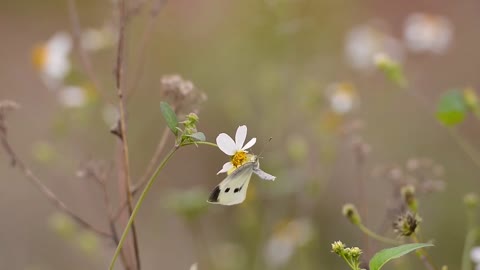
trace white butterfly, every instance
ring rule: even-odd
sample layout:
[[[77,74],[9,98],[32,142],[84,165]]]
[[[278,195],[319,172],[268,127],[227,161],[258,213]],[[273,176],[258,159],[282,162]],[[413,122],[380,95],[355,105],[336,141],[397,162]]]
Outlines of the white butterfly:
[[[274,181],[276,177],[265,172],[260,169],[259,166],[258,156],[255,156],[253,161],[244,164],[235,170],[229,175],[218,185],[215,188],[211,193],[208,200],[209,203],[227,205],[233,205],[242,203],[245,199],[249,182],[253,172],[259,177],[264,180]]]

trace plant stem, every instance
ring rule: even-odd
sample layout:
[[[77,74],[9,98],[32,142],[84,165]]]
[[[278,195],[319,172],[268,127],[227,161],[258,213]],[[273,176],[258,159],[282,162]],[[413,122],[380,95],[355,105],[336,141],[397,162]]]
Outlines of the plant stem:
[[[467,232],[464,245],[463,253],[462,255],[461,270],[468,270],[472,269],[472,265],[469,254],[470,251],[473,247],[476,241],[477,235],[478,235],[476,225],[476,217],[475,210],[469,209],[467,209]]]
[[[420,248],[422,249],[418,249],[416,253],[424,264],[427,269],[430,270],[435,270],[437,269],[433,263],[430,259],[427,252],[424,248]],[[416,234],[415,233],[411,235],[411,237],[414,241],[416,243],[420,243],[420,242]]]
[[[400,244],[399,242],[392,239],[381,236],[377,234],[369,229],[364,225],[361,223],[357,225],[361,231],[365,233],[367,235],[376,240],[384,243],[389,244],[395,245]]]
[[[461,135],[458,131],[453,128],[448,128],[449,134],[460,147],[468,156],[476,166],[480,168],[480,154],[475,148],[472,144],[463,137]]]
[[[113,270],[114,265],[117,258],[128,234],[129,230],[132,225],[137,214],[139,209],[151,188],[156,178],[160,172],[173,155],[179,148],[179,146],[177,146],[172,149],[159,165],[153,174],[150,178],[146,186],[142,192],[134,208],[125,228],[123,232],[118,245],[112,258],[109,268],[109,270]]]

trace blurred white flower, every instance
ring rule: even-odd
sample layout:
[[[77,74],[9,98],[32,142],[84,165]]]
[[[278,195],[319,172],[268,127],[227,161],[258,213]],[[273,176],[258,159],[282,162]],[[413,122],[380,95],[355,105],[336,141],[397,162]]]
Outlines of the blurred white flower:
[[[479,246],[472,248],[472,250],[470,252],[470,256],[472,261],[477,264],[480,264],[480,246]]]
[[[380,52],[384,52],[389,55],[398,62],[403,61],[403,49],[399,41],[386,33],[379,28],[374,26],[374,24],[367,24],[354,27],[351,31],[349,31],[346,37],[345,52],[347,59],[353,68],[364,70],[372,70],[374,67],[374,63],[373,58],[376,53]]]
[[[113,125],[117,124],[118,120],[119,120],[120,114],[118,110],[114,105],[108,104],[106,105],[105,105],[102,111],[102,117],[104,121],[108,127],[112,127]]]
[[[97,29],[93,28],[86,29],[82,34],[81,39],[81,45],[85,50],[92,51],[97,51],[111,47],[115,43],[115,38],[113,33],[111,29],[107,27]]]
[[[330,104],[331,110],[336,113],[341,115],[346,114],[352,111],[358,103],[358,97],[354,86],[349,83],[342,82],[340,83],[332,83],[326,88],[326,92],[327,98]]]
[[[190,270],[198,270],[198,265],[199,264],[195,263],[191,265],[189,269]]]
[[[219,134],[216,139],[217,144],[221,151],[230,156],[232,160],[224,164],[222,168],[217,174],[228,172],[230,172],[234,169],[237,168],[247,162],[251,159],[251,155],[248,155],[247,149],[251,148],[256,142],[256,138],[252,138],[249,142],[244,145],[246,139],[247,133],[247,127],[244,125],[238,127],[235,137],[235,141],[228,135],[224,133]]]
[[[453,34],[453,27],[449,20],[445,17],[421,13],[414,13],[407,18],[404,27],[404,38],[408,48],[415,52],[428,52],[428,51],[439,54],[444,52],[448,47],[451,42]]]
[[[267,263],[273,267],[278,267],[286,264],[294,253],[296,249],[308,243],[312,239],[313,233],[312,224],[306,219],[297,219],[289,222],[278,230],[267,243],[265,254]]]
[[[65,32],[57,32],[46,42],[38,45],[34,49],[32,55],[32,60],[34,65],[41,73],[42,77],[49,88],[57,88],[69,72],[71,68],[69,57],[72,47],[72,40],[70,35]]]
[[[88,99],[86,89],[83,88],[78,86],[66,86],[58,92],[58,99],[61,105],[68,108],[77,108],[82,107],[86,104]]]

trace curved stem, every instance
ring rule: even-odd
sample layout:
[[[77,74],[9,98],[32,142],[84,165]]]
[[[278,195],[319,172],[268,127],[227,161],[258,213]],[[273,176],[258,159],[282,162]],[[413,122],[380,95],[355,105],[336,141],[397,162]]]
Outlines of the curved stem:
[[[118,245],[112,258],[109,268],[109,270],[112,270],[115,264],[117,258],[123,246],[125,240],[137,214],[139,209],[151,188],[156,178],[160,172],[173,155],[180,147],[174,147],[169,153],[162,161],[157,168],[149,180],[146,186],[140,196],[134,208],[126,226],[123,232]]]
[[[473,247],[475,244],[478,233],[476,226],[476,217],[475,210],[469,209],[467,211],[467,232],[464,245],[462,257],[461,268],[463,270],[467,270],[472,269],[472,264],[470,258],[470,251]]]
[[[458,131],[453,128],[448,128],[449,134],[460,147],[468,156],[476,166],[480,168],[480,154],[473,145],[469,142],[463,137],[461,135]]]
[[[435,270],[437,269],[429,257],[427,251],[423,248],[419,249],[418,249],[416,253],[422,261],[427,269],[430,270]],[[411,235],[411,237],[415,243],[420,243],[420,242],[416,234],[415,233]]]
[[[400,244],[399,242],[392,239],[381,236],[372,231],[362,224],[361,223],[357,225],[361,231],[365,233],[367,235],[376,240],[384,243],[389,244],[395,245]]]
[[[205,141],[197,141],[195,142],[188,142],[180,144],[180,146],[195,145],[204,144],[202,145],[207,145],[215,147],[219,147],[218,146],[217,144]]]

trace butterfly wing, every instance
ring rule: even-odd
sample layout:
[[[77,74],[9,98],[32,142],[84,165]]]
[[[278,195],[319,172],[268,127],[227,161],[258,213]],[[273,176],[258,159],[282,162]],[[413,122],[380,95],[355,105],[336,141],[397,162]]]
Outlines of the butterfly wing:
[[[277,178],[276,177],[265,172],[264,171],[257,167],[256,166],[253,170],[253,174],[254,173],[260,178],[264,180],[273,181]]]
[[[277,178],[276,177],[267,173],[260,169],[259,160],[257,159],[259,158],[255,159],[255,165],[253,169],[253,173],[254,173],[260,178],[264,180],[273,181]]]
[[[254,169],[255,164],[254,162],[250,162],[243,165],[234,171],[229,175],[218,185],[215,188],[211,193],[208,200],[209,203],[219,204],[226,205],[231,205],[238,204],[244,201],[246,197],[247,188]]]

